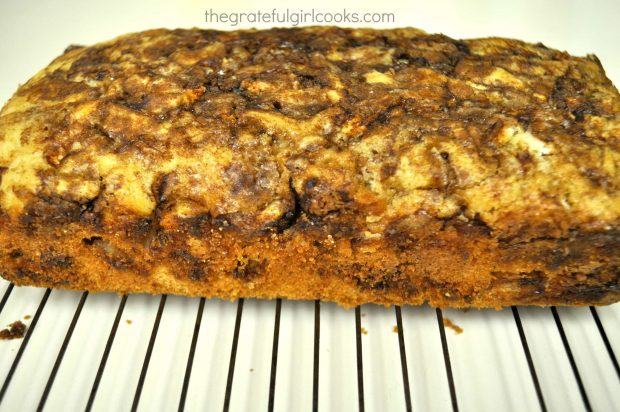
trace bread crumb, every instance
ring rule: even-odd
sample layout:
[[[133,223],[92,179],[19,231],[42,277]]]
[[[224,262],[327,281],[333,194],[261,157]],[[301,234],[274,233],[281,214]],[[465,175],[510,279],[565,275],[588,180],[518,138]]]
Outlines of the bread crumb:
[[[463,329],[457,325],[455,324],[449,319],[445,317],[443,319],[443,323],[445,327],[451,328],[457,335],[462,333],[463,331]]]
[[[362,327],[361,328],[361,333],[365,335],[369,334],[368,333],[368,330],[366,328]]]
[[[8,325],[8,327],[0,331],[0,340],[6,340],[19,339],[23,338],[27,329],[27,326],[19,320],[18,320]]]
[[[132,320],[131,319],[127,319],[126,322],[129,326],[130,325],[132,324]]]
[[[398,333],[399,331],[398,326],[396,325],[393,326],[393,331],[394,333]]]
[[[23,319],[26,320],[27,320],[31,319],[31,315],[25,315]]]

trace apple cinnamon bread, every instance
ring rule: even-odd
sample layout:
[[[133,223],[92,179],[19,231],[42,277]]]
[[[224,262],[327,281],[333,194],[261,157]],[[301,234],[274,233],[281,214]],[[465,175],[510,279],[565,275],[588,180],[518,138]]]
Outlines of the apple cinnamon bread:
[[[154,30],[127,35],[89,47],[72,46],[18,90],[0,112],[0,274],[16,284],[98,291],[165,293],[233,299],[238,297],[320,299],[348,306],[371,302],[383,304],[430,304],[443,307],[499,307],[507,305],[579,305],[606,304],[620,300],[620,97],[595,56],[577,57],[537,44],[498,38],[458,40],[409,28],[384,30],[313,27],[222,32],[211,30]]]

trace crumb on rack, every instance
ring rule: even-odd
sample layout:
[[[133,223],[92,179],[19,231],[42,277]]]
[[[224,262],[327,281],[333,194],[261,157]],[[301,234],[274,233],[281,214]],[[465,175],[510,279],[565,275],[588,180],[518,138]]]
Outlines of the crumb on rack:
[[[361,333],[365,335],[369,334],[368,333],[368,330],[366,328],[362,327],[361,328]]]
[[[133,321],[131,319],[127,319],[126,322],[128,325],[131,325]]]
[[[398,326],[396,325],[393,326],[393,331],[394,333],[398,333],[399,331]]]
[[[27,329],[27,326],[19,320],[17,320],[9,325],[4,329],[0,331],[0,340],[7,340],[18,339],[23,338]]]
[[[31,315],[25,315],[24,318],[24,320],[28,320],[31,319]]]
[[[449,328],[453,330],[457,335],[462,333],[463,331],[463,329],[457,325],[455,324],[449,319],[445,317],[444,316],[443,321],[444,326]]]

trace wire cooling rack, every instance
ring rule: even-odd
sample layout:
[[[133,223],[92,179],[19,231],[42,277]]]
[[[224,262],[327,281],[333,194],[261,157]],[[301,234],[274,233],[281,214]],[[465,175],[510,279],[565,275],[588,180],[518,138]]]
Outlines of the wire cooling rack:
[[[620,410],[620,371],[615,353],[620,350],[620,305],[596,308],[513,308],[502,310],[437,310],[426,306],[385,308],[367,304],[352,310],[344,310],[331,303],[241,300],[234,302],[165,296],[94,294],[22,287],[1,282],[0,326],[21,320],[29,326],[23,339],[0,341],[0,411],[36,410],[69,411],[140,410],[311,411],[451,411]],[[443,321],[464,329],[459,335]]]

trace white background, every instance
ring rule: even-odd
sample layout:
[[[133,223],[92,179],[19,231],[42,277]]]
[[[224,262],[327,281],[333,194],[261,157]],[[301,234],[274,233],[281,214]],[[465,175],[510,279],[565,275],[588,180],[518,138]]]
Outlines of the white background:
[[[224,12],[252,12],[258,10],[269,11],[273,8],[284,10],[287,6],[292,10],[314,8],[319,11],[339,11],[344,8],[354,11],[394,12],[397,22],[383,26],[413,26],[431,32],[440,32],[455,38],[466,38],[492,36],[511,37],[534,42],[540,41],[550,47],[561,49],[577,55],[596,54],[602,62],[609,76],[616,84],[620,84],[620,2],[613,0],[592,0],[588,1],[570,0],[522,0],[513,2],[492,0],[462,1],[421,0],[395,1],[316,0],[296,4],[282,0],[244,1],[202,1],[192,0],[170,1],[149,1],[111,0],[96,1],[64,0],[57,1],[43,0],[0,0],[0,101],[5,102],[18,86],[47,64],[70,44],[92,44],[129,32],[161,27],[207,27],[204,14],[207,9]],[[211,24],[211,28],[230,29],[226,24]]]

